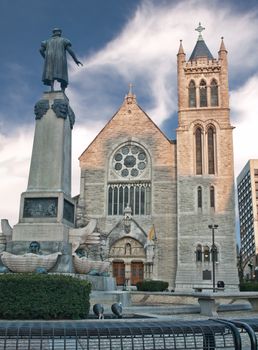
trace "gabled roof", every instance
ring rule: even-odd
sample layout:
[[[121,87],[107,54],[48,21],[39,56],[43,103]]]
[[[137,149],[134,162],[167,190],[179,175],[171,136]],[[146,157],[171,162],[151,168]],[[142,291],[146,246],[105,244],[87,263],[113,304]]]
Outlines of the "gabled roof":
[[[122,105],[109,121],[107,123],[94,139],[87,147],[82,153],[79,158],[79,160],[81,160],[86,152],[90,149],[100,136],[102,134],[108,129],[110,125],[114,120],[117,117],[121,118],[121,115],[119,116],[121,110],[130,108],[135,110],[137,109],[141,111],[143,116],[153,125],[153,127],[157,129],[167,142],[172,143],[164,133],[154,122],[141,107],[137,104],[136,97],[136,96],[129,91],[129,92],[125,97],[125,99]],[[130,115],[128,115],[128,118],[130,118]]]

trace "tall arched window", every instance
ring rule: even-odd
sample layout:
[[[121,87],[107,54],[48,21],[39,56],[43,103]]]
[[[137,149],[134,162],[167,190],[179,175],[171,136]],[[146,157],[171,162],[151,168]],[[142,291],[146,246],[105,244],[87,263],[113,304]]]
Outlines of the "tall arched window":
[[[217,106],[219,105],[218,96],[218,85],[216,80],[214,79],[213,79],[210,86],[211,98],[211,106]]]
[[[215,191],[214,186],[211,186],[210,189],[210,207],[213,209],[215,209]]]
[[[208,138],[208,174],[215,174],[215,137],[215,130],[212,126],[208,128],[207,136]]]
[[[202,131],[200,127],[197,127],[195,133],[195,143],[196,161],[196,173],[197,175],[201,175],[202,173]]]
[[[202,207],[202,187],[200,186],[198,186],[197,193],[197,203],[198,209],[201,209]]]
[[[201,80],[199,88],[200,94],[200,107],[207,107],[207,86],[205,81],[203,80]]]
[[[189,105],[190,109],[192,107],[196,107],[196,88],[195,83],[192,79],[189,84]]]
[[[196,262],[202,262],[202,247],[199,243],[196,248]]]

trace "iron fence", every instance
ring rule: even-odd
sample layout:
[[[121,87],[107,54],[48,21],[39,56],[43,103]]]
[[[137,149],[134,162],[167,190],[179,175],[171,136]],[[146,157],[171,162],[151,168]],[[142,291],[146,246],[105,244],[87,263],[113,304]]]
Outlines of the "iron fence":
[[[200,349],[204,350],[227,349],[235,349],[239,350],[244,349],[257,349],[258,319],[232,320],[215,320],[187,321],[141,320],[120,320],[95,320],[68,322],[28,322],[24,321],[16,322],[0,322],[0,350],[54,350],[63,349],[71,350],[98,349],[105,350],[109,349],[134,350],[169,349]]]

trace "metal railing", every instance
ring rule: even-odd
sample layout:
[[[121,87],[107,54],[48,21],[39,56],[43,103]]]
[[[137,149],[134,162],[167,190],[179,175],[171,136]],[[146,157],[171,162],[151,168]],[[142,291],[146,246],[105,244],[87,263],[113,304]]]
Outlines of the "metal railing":
[[[49,350],[47,349],[55,350],[62,349],[72,350],[97,349],[104,350],[108,349],[139,350],[166,349],[200,349],[204,350],[227,349],[235,349],[239,350],[244,349],[257,349],[258,319],[232,320],[218,319],[195,321],[170,321],[142,319],[141,321],[135,320],[97,320],[57,322],[21,321],[17,322],[11,321],[0,321],[0,350]]]

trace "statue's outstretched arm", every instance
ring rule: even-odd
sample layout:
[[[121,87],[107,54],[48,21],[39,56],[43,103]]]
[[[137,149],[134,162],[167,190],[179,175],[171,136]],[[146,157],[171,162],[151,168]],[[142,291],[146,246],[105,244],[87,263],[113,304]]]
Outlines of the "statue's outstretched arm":
[[[46,48],[43,46],[41,46],[40,50],[39,50],[42,57],[45,58],[45,52]]]
[[[72,49],[68,46],[67,48],[66,46],[66,49],[73,59],[78,66],[80,65],[83,66],[83,65],[77,58],[75,54]]]

